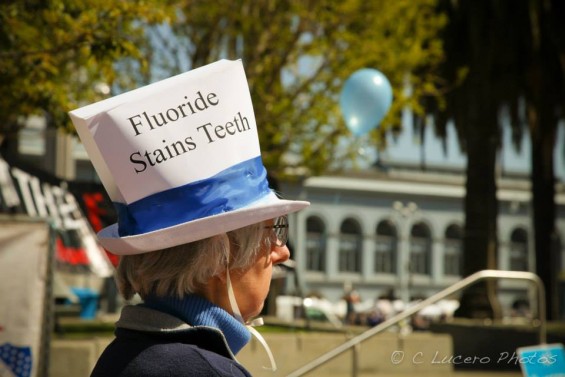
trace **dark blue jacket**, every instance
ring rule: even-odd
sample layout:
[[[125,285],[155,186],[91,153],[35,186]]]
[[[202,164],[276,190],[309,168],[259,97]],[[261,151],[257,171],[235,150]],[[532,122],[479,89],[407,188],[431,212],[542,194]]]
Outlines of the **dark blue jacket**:
[[[221,331],[212,327],[200,326],[194,327],[171,315],[141,306],[127,306],[123,309],[120,319],[116,324],[115,338],[104,351],[100,357],[90,377],[177,377],[196,376],[200,377],[211,376],[251,376],[249,372],[236,361]]]

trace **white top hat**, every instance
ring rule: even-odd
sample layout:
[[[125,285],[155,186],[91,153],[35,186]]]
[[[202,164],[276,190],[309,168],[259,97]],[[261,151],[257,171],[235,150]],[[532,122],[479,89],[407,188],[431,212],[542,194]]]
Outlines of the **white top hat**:
[[[118,222],[100,231],[98,237],[103,247],[118,255],[135,254],[166,248],[202,239],[296,211],[308,206],[308,202],[279,199],[269,188],[261,158],[257,129],[247,81],[241,61],[222,60],[105,100],[71,111],[70,116],[100,178],[118,212]]]

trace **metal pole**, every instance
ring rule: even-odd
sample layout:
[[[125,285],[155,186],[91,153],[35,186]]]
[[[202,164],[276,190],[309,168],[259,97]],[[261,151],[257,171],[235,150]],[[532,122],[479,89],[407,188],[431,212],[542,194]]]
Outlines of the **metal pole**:
[[[359,354],[360,344],[356,344],[356,345],[352,347],[352,363],[353,361],[352,370],[352,377],[357,377],[359,374]]]
[[[535,274],[530,272],[514,271],[484,270],[475,273],[467,277],[422,301],[410,307],[398,314],[346,342],[291,373],[286,377],[299,377],[315,369],[350,349],[357,346],[362,342],[415,314],[427,306],[445,298],[481,280],[490,279],[501,279],[524,280],[529,281],[537,286],[538,305],[539,333],[539,338],[540,344],[545,344],[547,339],[546,326],[545,291],[542,280]]]

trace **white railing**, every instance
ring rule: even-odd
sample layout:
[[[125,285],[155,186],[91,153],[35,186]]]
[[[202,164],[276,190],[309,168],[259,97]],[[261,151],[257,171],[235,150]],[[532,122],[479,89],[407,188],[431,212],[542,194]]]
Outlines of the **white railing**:
[[[530,272],[514,271],[484,270],[475,273],[465,278],[445,289],[410,307],[378,325],[353,338],[332,350],[322,355],[298,369],[290,373],[287,377],[297,377],[302,376],[308,373],[352,348],[353,354],[352,373],[352,377],[357,377],[358,373],[358,357],[357,353],[359,344],[366,340],[415,314],[427,306],[446,298],[481,280],[496,279],[525,280],[537,286],[537,317],[539,320],[539,340],[540,344],[545,344],[547,338],[546,321],[545,290],[541,279],[535,274]]]

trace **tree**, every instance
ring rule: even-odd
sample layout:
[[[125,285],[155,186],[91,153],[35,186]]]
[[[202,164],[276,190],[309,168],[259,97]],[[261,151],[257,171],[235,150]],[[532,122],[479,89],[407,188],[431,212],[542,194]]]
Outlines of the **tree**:
[[[555,311],[555,305],[551,303],[556,287],[554,274],[550,270],[552,257],[548,257],[555,221],[553,155],[557,122],[563,113],[564,95],[563,65],[562,61],[564,29],[560,21],[564,11],[562,2],[556,1],[539,2],[524,0],[511,2],[502,0],[486,1],[459,1],[441,0],[439,11],[447,13],[449,21],[444,33],[446,58],[442,69],[444,81],[455,84],[446,92],[444,108],[434,103],[428,107],[436,116],[436,125],[440,133],[444,135],[448,119],[453,119],[462,145],[468,156],[465,208],[466,219],[464,245],[465,275],[487,268],[497,268],[497,245],[496,154],[500,144],[500,110],[509,107],[516,141],[521,131],[523,109],[519,104],[525,101],[528,126],[532,137],[532,179],[537,271],[550,291],[548,309]],[[465,292],[458,315],[472,317],[499,316],[498,303],[494,298],[495,284],[483,284]]]
[[[464,203],[465,218],[463,275],[469,275],[481,269],[497,269],[497,226],[498,206],[496,196],[497,191],[495,170],[497,149],[500,143],[500,131],[498,122],[499,90],[500,82],[497,77],[506,65],[503,41],[507,25],[503,22],[496,8],[495,2],[475,1],[440,1],[440,12],[448,14],[448,23],[443,32],[445,47],[445,59],[442,65],[442,76],[447,83],[452,83],[445,95],[445,107],[437,106],[433,101],[429,111],[435,115],[436,127],[441,135],[445,135],[448,121],[453,120],[459,137],[461,147],[467,155],[466,181],[465,185],[466,193]],[[498,317],[497,302],[494,298],[495,286],[489,282],[470,287],[463,293],[457,315],[471,317]]]
[[[531,177],[533,198],[536,269],[537,273],[544,283],[547,294],[546,309],[549,319],[557,319],[559,306],[557,276],[560,249],[556,229],[554,154],[559,121],[563,119],[565,112],[565,28],[563,21],[565,14],[565,4],[558,0],[552,0],[541,2],[530,1],[526,5],[521,18],[516,20],[523,31],[521,40],[523,44],[521,66],[522,74],[517,77],[520,86],[514,98],[515,119],[517,119],[518,102],[525,99],[527,122],[532,143],[532,170]]]
[[[27,116],[35,114],[45,116],[52,127],[71,128],[67,112],[82,105],[102,98],[97,89],[97,84],[113,85],[120,77],[115,68],[116,62],[126,58],[136,60],[141,68],[146,67],[146,62],[139,49],[145,42],[144,29],[146,24],[165,21],[167,17],[167,2],[150,0],[144,1],[128,1],[88,0],[84,1],[56,0],[3,1],[0,7],[0,141],[5,138],[4,153],[9,153],[8,144],[16,138],[18,130]]]
[[[435,0],[372,1],[349,0],[341,2],[325,1],[223,0],[212,2],[200,0],[128,1],[89,0],[82,2],[68,0],[30,1],[20,2],[10,1],[0,5],[0,135],[6,138],[1,153],[8,154],[23,120],[34,113],[45,116],[51,126],[72,130],[67,111],[103,98],[96,89],[102,84],[110,85],[117,93],[222,58],[243,59],[250,84],[267,167],[278,177],[290,171],[317,173],[336,167],[335,163],[356,155],[357,142],[346,129],[338,106],[338,95],[344,80],[358,68],[375,67],[386,73],[396,89],[393,109],[381,128],[372,134],[372,140],[382,144],[384,132],[400,127],[400,110],[407,106],[418,112],[423,111],[417,98],[423,94],[432,95],[435,89],[433,67],[441,57],[441,45],[435,36],[446,20],[434,12]],[[407,84],[413,88],[411,95],[406,95],[403,89]]]
[[[159,28],[153,29],[155,63],[165,62],[158,71],[170,75],[192,67],[197,67],[221,58],[243,59],[253,99],[265,164],[273,175],[279,177],[290,171],[316,174],[335,167],[335,162],[350,158],[357,149],[341,118],[338,97],[344,80],[358,68],[373,67],[385,72],[393,84],[395,97],[394,108],[381,129],[372,135],[374,142],[380,142],[384,133],[400,125],[400,109],[408,105],[421,112],[417,98],[424,93],[431,94],[435,89],[433,67],[441,57],[441,45],[435,36],[445,20],[434,13],[435,0],[409,1],[325,1],[221,0],[213,2],[186,0],[177,2],[181,14],[170,30]],[[403,87],[408,84],[414,88],[411,97],[404,94]]]

